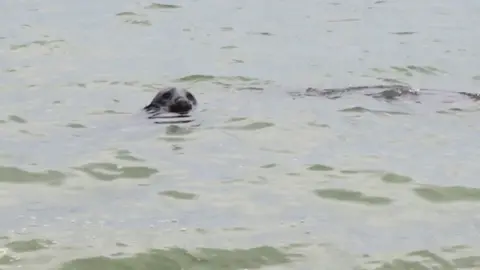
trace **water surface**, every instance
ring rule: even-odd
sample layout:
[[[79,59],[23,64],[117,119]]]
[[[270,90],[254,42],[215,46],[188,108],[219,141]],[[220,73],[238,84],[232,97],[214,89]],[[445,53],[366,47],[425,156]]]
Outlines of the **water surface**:
[[[478,66],[480,35],[478,31],[480,4],[475,1],[301,1],[69,1],[6,1],[1,2],[0,59],[0,269],[347,269],[475,269],[480,266],[478,204],[480,200],[478,126],[479,104],[454,92],[478,92],[480,77]],[[140,112],[162,86],[188,87],[200,102],[192,123],[179,125],[155,125]],[[298,95],[308,87],[328,88],[387,83],[393,81],[408,84],[415,88],[441,89],[438,94],[423,96],[419,103],[406,98],[388,102],[352,92],[336,99]]]

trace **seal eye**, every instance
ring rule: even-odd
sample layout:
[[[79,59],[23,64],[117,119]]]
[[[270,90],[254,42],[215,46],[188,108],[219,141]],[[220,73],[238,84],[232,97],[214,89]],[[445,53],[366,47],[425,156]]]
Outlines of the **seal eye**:
[[[172,93],[171,92],[167,92],[162,95],[162,99],[170,99],[172,97]]]
[[[186,95],[187,99],[192,100],[194,100],[194,98],[192,94],[191,93],[187,93]]]

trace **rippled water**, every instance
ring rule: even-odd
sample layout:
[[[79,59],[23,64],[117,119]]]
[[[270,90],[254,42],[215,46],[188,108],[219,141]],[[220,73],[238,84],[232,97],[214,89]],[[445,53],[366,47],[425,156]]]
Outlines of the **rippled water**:
[[[479,1],[393,1],[162,1],[5,1],[0,2],[0,151],[0,269],[330,269],[478,269],[480,265],[480,217],[478,210],[480,199],[480,176],[479,104],[455,92],[479,92],[480,5]],[[192,123],[177,125],[155,125],[140,111],[162,86],[187,87],[195,94],[200,104]],[[335,99],[301,94],[309,87],[322,89],[393,82],[407,83],[415,88],[439,89],[418,99],[402,98],[390,102],[352,91]]]

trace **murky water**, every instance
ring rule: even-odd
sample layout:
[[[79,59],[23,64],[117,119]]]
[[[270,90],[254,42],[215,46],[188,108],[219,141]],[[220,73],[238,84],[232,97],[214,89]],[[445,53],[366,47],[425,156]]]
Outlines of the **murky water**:
[[[479,1],[392,1],[162,1],[5,1],[0,2],[0,116],[0,269],[360,269],[478,269],[480,265],[479,165],[480,157],[479,124],[480,104],[454,92],[479,92],[480,5]],[[159,86],[188,87],[201,103],[191,124],[157,125],[146,119],[140,109],[150,101]],[[438,94],[421,96],[420,100],[403,99],[387,101],[352,92],[337,99],[300,95],[307,87],[325,88],[380,84],[393,80],[409,84],[415,88],[443,89]]]

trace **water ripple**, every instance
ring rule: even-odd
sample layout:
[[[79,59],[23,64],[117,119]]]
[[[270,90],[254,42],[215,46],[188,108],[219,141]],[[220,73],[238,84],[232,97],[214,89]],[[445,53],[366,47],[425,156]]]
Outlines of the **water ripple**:
[[[178,5],[167,4],[153,3],[145,7],[145,9],[174,9],[182,7]]]
[[[413,191],[416,195],[425,200],[434,203],[447,203],[465,201],[475,202],[480,201],[480,188],[470,188],[459,186],[446,187],[436,186],[423,186],[419,187],[413,188]]]
[[[315,190],[315,194],[320,197],[326,199],[330,199],[349,202],[359,203],[371,205],[387,205],[392,203],[392,200],[390,198],[375,196],[370,196],[358,191],[354,191],[342,189],[319,189]]]
[[[264,267],[285,264],[290,262],[291,258],[298,257],[298,255],[292,254],[286,254],[272,247],[266,246],[249,249],[240,249],[230,250],[206,248],[201,248],[192,252],[179,248],[161,249],[153,249],[148,252],[143,253],[139,253],[133,256],[120,258],[96,257],[76,259],[63,265],[60,270],[121,269],[146,269],[150,270],[157,269],[201,269],[224,270],[259,269]]]
[[[58,171],[49,170],[42,172],[31,172],[15,167],[0,166],[0,182],[6,182],[22,184],[27,183],[43,183],[53,185],[57,185],[63,182],[67,176],[63,173]]]
[[[43,249],[47,249],[54,244],[54,242],[49,240],[39,239],[30,239],[32,240],[20,241],[14,241],[6,244],[5,247],[16,253],[33,252],[38,251]]]
[[[83,172],[98,180],[109,181],[125,178],[126,179],[141,179],[148,178],[152,175],[157,173],[159,171],[156,169],[143,166],[123,166],[111,163],[99,162],[97,163],[91,163],[75,168],[75,169]]]
[[[175,191],[176,190],[169,190],[167,191],[159,192],[158,194],[162,196],[170,197],[175,199],[184,200],[192,200],[198,197],[198,195],[191,193]]]
[[[250,131],[263,129],[271,127],[275,126],[273,125],[275,124],[268,122],[263,122],[258,121],[260,122],[255,122],[246,124],[241,126],[227,126],[223,127],[223,129],[232,130],[250,130]]]
[[[41,47],[45,47],[49,49],[55,49],[60,48],[60,45],[66,43],[65,40],[36,40],[38,41],[33,41],[28,43],[13,45],[9,46],[12,51],[15,51],[31,47],[37,45],[39,45]]]
[[[395,257],[391,259],[380,259],[376,260],[368,255],[364,257],[365,263],[358,269],[367,270],[396,270],[409,269],[414,270],[437,269],[447,270],[466,269],[476,269],[480,264],[480,256],[476,255],[469,247],[463,246],[444,247],[441,251],[436,252],[428,250],[420,250],[409,252],[403,256]]]

